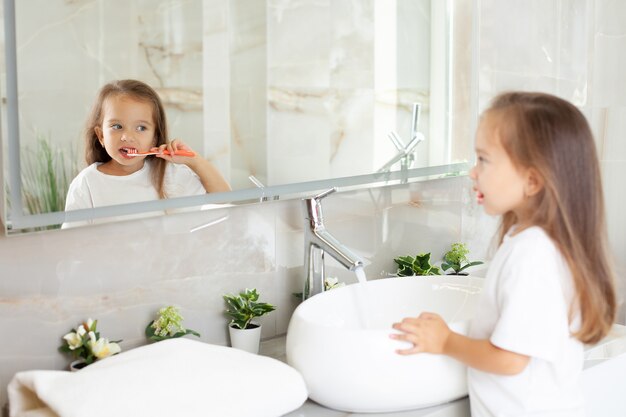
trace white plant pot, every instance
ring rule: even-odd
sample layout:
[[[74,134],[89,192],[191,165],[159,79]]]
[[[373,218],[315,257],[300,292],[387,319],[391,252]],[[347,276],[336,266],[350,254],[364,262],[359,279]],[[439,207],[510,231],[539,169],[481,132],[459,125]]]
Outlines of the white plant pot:
[[[251,325],[256,327],[245,329],[241,329],[235,328],[229,325],[229,332],[232,347],[249,352],[254,354],[258,354],[261,334],[261,325],[251,324]]]
[[[82,369],[88,365],[85,363],[84,359],[78,359],[73,361],[72,361],[69,366],[69,370],[72,372],[76,372]]]

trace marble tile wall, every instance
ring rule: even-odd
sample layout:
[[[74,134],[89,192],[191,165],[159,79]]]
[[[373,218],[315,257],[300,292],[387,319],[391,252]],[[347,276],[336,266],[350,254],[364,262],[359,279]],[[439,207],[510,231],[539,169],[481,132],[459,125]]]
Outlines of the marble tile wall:
[[[301,291],[303,276],[303,216],[300,200],[280,201],[249,205],[57,231],[0,238],[0,406],[6,401],[6,386],[15,372],[27,369],[64,369],[70,359],[57,351],[61,336],[87,317],[97,318],[102,336],[122,340],[123,350],[145,344],[144,329],[160,306],[179,305],[187,327],[199,331],[204,342],[224,345],[228,342],[222,295],[253,287],[257,288],[265,301],[276,304],[277,310],[262,319],[264,339],[286,333],[290,316],[299,301],[291,294]],[[367,279],[377,279],[395,272],[393,257],[432,251],[433,260],[439,260],[449,245],[461,237],[462,209],[469,191],[468,178],[458,177],[401,185],[336,193],[324,201],[325,222],[330,232],[365,259]],[[347,283],[356,282],[356,277],[327,256],[327,273]],[[225,216],[227,220],[190,234],[189,229]]]

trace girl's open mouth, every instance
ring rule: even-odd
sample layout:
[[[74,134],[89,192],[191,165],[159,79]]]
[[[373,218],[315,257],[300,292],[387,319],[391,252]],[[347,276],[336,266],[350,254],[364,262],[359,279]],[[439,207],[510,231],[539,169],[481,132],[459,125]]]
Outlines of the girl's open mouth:
[[[120,154],[125,158],[129,159],[133,159],[134,157],[129,155],[129,153],[136,153],[139,151],[135,148],[129,147],[123,147],[119,149]]]

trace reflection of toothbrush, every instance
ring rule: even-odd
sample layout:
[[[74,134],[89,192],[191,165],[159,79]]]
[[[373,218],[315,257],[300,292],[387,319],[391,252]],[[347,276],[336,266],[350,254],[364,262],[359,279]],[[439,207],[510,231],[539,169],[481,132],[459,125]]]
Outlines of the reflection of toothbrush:
[[[161,153],[162,152],[138,152],[135,150],[128,150],[127,155],[130,156],[142,156],[157,155]],[[173,155],[182,156],[186,156],[191,157],[195,156],[195,153],[190,151],[180,150],[176,150]],[[164,150],[162,153],[166,155],[170,155],[170,152],[168,150]]]

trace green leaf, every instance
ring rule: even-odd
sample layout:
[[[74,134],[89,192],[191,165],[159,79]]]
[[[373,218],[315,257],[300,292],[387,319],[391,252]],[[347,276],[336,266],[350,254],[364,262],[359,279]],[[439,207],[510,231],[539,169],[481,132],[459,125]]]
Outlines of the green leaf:
[[[405,266],[410,267],[411,267],[414,261],[414,258],[410,256],[400,256],[402,257],[395,258],[394,261],[401,267]]]
[[[397,269],[397,275],[402,277],[414,275],[413,270],[411,266],[403,266]]]
[[[227,305],[226,315],[231,318],[231,325],[241,329],[247,328],[253,318],[262,316],[276,309],[275,307],[267,303],[257,302],[259,295],[256,289],[246,289],[237,296],[228,294],[223,296],[224,299]]]
[[[469,267],[483,264],[485,262],[479,261],[475,261],[467,264],[460,268],[459,271],[461,271]]]

